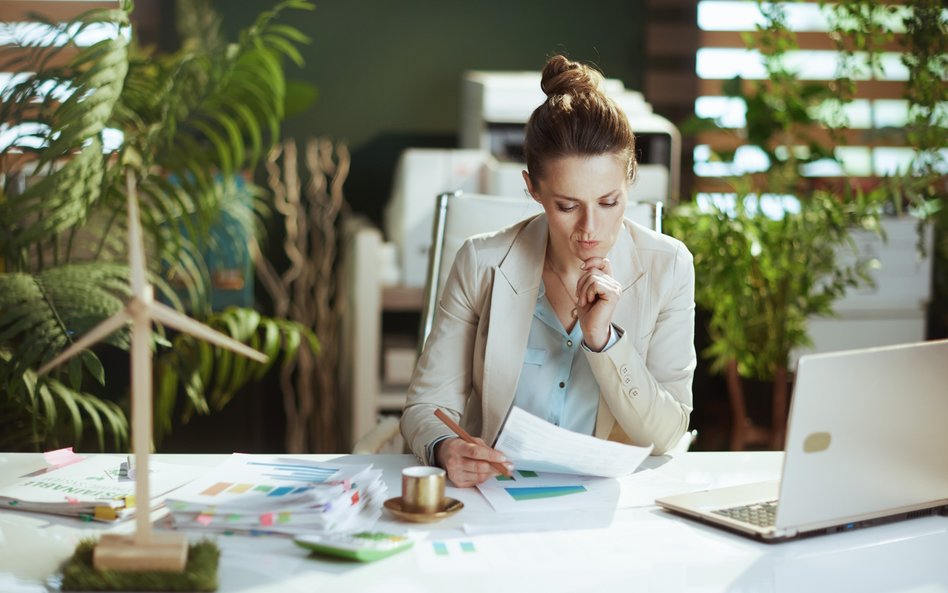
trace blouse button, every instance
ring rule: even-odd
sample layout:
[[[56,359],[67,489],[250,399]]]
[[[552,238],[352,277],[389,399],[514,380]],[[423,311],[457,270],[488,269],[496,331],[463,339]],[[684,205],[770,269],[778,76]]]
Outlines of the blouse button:
[[[559,385],[560,388],[564,388],[565,387],[565,383],[564,382],[560,382]]]
[[[569,339],[566,343],[566,344],[568,347],[572,347],[573,346],[573,342],[570,340]]]

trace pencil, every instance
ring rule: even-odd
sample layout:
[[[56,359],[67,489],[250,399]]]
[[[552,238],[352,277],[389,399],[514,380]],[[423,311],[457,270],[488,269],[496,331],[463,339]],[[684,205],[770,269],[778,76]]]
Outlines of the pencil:
[[[473,437],[439,408],[435,410],[434,415],[440,420],[464,441],[473,444],[477,444]],[[505,465],[499,462],[487,461],[493,468],[506,477],[512,477],[512,475]]]

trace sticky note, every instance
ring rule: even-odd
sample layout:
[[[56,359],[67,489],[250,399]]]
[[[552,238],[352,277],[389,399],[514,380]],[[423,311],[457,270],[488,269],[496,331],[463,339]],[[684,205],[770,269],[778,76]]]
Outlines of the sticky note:
[[[260,524],[265,526],[269,526],[273,525],[274,520],[273,513],[267,513],[260,515]]]
[[[84,457],[75,453],[74,452],[72,447],[44,452],[44,458],[47,464],[53,467],[60,467],[83,460]]]
[[[200,524],[204,526],[207,526],[213,521],[213,517],[210,515],[202,513],[197,516],[195,520]]]
[[[99,520],[115,520],[117,517],[117,513],[115,509],[111,507],[105,506],[97,506],[94,510],[94,517]]]

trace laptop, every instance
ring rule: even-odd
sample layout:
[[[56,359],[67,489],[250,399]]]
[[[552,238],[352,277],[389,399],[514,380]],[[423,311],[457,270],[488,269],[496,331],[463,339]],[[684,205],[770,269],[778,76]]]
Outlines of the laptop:
[[[948,339],[902,345],[802,356],[799,361],[793,390],[781,480],[714,489],[660,498],[655,502],[664,509],[768,542],[775,542],[854,529],[897,520],[948,512]]]

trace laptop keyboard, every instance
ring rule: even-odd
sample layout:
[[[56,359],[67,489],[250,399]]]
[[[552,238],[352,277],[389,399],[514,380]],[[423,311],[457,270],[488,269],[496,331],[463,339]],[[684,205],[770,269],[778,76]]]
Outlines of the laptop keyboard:
[[[763,502],[716,510],[712,511],[712,513],[750,524],[760,527],[773,527],[775,524],[775,519],[777,508],[777,500]]]

